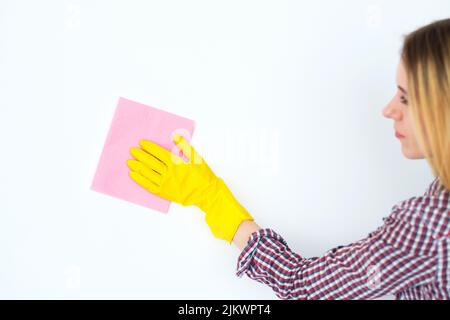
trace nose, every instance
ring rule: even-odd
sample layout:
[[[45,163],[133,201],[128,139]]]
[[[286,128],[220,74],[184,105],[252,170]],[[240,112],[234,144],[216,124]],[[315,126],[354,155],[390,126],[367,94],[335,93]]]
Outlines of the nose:
[[[382,112],[383,116],[387,118],[391,118],[397,121],[401,120],[402,115],[401,112],[400,108],[398,108],[394,103],[392,99],[383,109]]]

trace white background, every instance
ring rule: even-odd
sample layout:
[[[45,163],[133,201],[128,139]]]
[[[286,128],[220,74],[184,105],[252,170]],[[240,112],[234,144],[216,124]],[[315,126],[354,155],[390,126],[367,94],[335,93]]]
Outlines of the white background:
[[[0,298],[28,298],[277,299],[270,288],[244,277],[236,278],[235,271],[239,250],[213,237],[197,208],[172,204],[168,215],[94,192],[89,189],[118,98],[122,96],[193,119],[197,123],[192,142],[216,173],[223,178],[238,199],[263,227],[271,227],[285,238],[292,249],[306,257],[317,256],[338,245],[344,245],[365,237],[379,226],[394,204],[409,197],[423,193],[433,177],[425,160],[407,160],[401,153],[400,142],[394,137],[393,122],[382,116],[382,109],[396,91],[395,73],[403,35],[450,12],[450,1],[241,1],[32,1],[0,0]]]

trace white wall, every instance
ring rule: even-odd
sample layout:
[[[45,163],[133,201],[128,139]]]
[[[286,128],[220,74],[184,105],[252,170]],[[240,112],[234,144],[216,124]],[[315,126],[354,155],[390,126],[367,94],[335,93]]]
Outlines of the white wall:
[[[404,158],[391,121],[381,116],[382,109],[395,92],[395,74],[402,35],[436,19],[445,18],[450,9],[449,0],[421,1],[172,1],[31,1],[1,0],[0,5],[0,190],[0,298],[104,298],[277,299],[270,288],[246,278],[236,278],[235,271],[238,250],[213,237],[203,220],[203,213],[197,209],[173,204],[167,215],[90,191],[90,185],[118,97],[122,96],[196,120],[197,125],[192,142],[218,175],[222,176],[236,196],[263,227],[271,227],[285,237],[292,249],[306,257],[322,255],[327,249],[361,239],[377,228],[395,203],[423,192],[433,178],[425,160],[413,161]]]

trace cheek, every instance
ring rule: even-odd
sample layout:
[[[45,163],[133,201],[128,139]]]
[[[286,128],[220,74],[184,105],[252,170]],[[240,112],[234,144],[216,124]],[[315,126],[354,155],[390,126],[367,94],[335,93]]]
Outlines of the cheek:
[[[410,115],[408,111],[409,110],[405,110],[404,115],[404,127],[405,135],[408,135],[408,138],[415,137],[416,135],[415,129],[413,124],[413,120]]]

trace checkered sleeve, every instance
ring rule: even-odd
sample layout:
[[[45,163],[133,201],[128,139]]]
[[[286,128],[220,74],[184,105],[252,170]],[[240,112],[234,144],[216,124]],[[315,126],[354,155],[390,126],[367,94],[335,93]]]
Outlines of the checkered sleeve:
[[[305,258],[291,250],[285,240],[276,232],[269,228],[259,230],[251,234],[247,244],[238,257],[236,276],[245,274],[250,278],[271,287],[278,298],[283,299],[371,299],[390,294],[395,294],[409,287],[432,282],[436,269],[436,257],[432,249],[433,239],[427,227],[418,217],[417,212],[427,212],[426,207],[433,209],[432,204],[428,203],[426,197],[415,197],[393,207],[393,212],[387,217],[383,218],[384,224],[365,238],[347,245],[337,246],[319,257]]]

